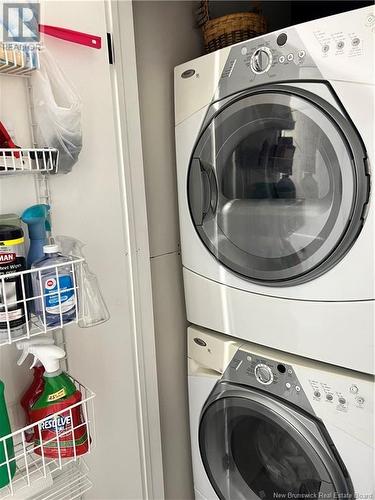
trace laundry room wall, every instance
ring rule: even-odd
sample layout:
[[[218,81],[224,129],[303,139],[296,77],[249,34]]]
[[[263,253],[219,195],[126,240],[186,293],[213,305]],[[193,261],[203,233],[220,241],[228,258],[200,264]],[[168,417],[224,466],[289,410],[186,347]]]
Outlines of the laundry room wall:
[[[193,499],[187,396],[186,349],[186,321],[180,255],[176,177],[174,137],[174,106],[173,69],[177,65],[202,55],[200,32],[195,27],[194,13],[198,2],[184,1],[142,1],[134,0],[133,4],[142,131],[145,176],[149,229],[156,337],[159,392],[161,416],[165,489],[167,500],[189,500]]]

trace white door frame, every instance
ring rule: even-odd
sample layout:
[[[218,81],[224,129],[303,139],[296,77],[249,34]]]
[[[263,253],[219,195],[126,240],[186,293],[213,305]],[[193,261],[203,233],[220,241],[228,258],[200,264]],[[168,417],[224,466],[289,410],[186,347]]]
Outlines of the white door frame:
[[[152,291],[150,255],[143,160],[135,45],[132,0],[106,0],[108,32],[112,33],[113,38],[114,62],[112,69],[113,94],[115,102],[119,154],[121,159],[119,176],[122,186],[124,231],[127,236],[127,241],[130,283],[128,283],[131,300],[129,310],[132,315],[133,331],[133,349],[136,385],[135,390],[138,406],[140,455],[142,466],[143,499],[165,499],[164,486],[160,420]],[[127,443],[123,443],[124,451]]]

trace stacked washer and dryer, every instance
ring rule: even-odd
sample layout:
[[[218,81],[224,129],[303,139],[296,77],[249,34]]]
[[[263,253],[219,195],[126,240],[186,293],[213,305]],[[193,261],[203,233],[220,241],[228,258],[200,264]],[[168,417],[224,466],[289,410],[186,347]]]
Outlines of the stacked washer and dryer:
[[[374,498],[374,212],[370,175],[374,160],[374,53],[375,14],[370,7],[314,21],[240,43],[179,66],[175,71],[176,142],[180,223],[184,284],[188,319],[193,325],[188,330],[189,402],[195,495],[197,499],[243,500],[285,498]]]

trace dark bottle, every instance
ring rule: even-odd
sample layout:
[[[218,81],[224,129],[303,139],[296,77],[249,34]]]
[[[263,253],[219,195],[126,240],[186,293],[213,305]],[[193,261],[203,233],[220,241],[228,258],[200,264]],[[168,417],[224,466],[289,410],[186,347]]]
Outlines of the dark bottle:
[[[287,174],[283,174],[281,178],[276,185],[276,189],[278,197],[278,198],[283,199],[295,199],[296,197],[296,189],[294,183],[291,178]]]

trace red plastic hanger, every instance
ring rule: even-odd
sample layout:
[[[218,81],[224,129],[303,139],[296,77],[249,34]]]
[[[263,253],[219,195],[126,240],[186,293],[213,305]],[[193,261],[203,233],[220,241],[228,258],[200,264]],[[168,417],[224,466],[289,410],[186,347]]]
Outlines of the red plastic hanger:
[[[101,37],[89,34],[68,29],[59,27],[52,26],[40,24],[39,27],[39,31],[47,35],[67,41],[90,47],[92,48],[101,49],[102,44]]]

